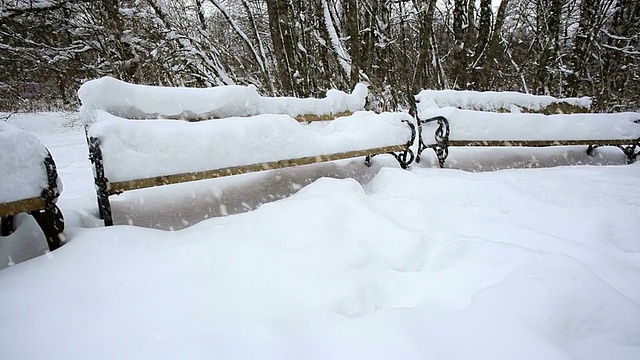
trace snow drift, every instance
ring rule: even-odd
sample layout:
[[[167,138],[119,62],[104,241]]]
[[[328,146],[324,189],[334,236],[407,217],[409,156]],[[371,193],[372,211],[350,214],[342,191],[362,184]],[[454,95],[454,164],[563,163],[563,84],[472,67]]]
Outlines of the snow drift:
[[[82,359],[176,359],[297,359],[301,358],[404,359],[634,359],[640,357],[640,257],[636,225],[640,215],[640,164],[620,167],[581,167],[471,174],[460,171],[414,168],[413,172],[385,168],[365,187],[352,180],[320,179],[288,199],[269,204],[246,214],[208,220],[175,233],[127,226],[71,230],[69,244],[46,256],[0,271],[0,357],[28,359],[55,358]]]

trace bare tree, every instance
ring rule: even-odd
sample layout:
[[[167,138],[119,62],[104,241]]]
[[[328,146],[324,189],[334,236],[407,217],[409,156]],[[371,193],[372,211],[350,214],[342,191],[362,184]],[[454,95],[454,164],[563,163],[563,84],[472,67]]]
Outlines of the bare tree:
[[[442,88],[444,81],[442,78],[440,69],[441,65],[437,56],[436,47],[434,42],[432,29],[435,9],[436,7],[436,0],[419,0],[419,49],[413,84],[416,89],[424,87],[433,88]]]

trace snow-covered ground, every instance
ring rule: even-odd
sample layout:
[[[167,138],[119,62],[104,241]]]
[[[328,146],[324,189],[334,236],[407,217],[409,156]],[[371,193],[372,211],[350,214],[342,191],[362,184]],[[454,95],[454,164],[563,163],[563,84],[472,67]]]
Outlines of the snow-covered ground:
[[[0,265],[17,264],[0,270],[0,359],[568,359],[639,359],[640,350],[640,164],[625,165],[625,156],[618,149],[598,149],[595,157],[586,156],[582,147],[535,149],[455,149],[445,164],[455,169],[438,169],[426,150],[424,162],[402,171],[390,156],[375,157],[373,167],[367,168],[357,159],[135,191],[112,198],[116,227],[104,228],[97,219],[93,182],[83,131],[75,113],[14,115],[8,122],[34,133],[52,152],[65,188],[58,202],[66,218],[68,244],[43,256],[46,245],[33,221],[28,216],[19,216],[20,229],[10,237],[0,239]]]

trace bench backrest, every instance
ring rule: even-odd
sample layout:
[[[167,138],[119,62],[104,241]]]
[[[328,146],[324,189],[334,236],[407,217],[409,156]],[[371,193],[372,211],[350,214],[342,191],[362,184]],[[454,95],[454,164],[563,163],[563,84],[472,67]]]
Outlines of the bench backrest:
[[[82,103],[80,114],[81,120],[88,125],[96,122],[96,112],[101,110],[121,118],[136,119],[179,119],[193,121],[233,117],[253,116],[263,114],[277,114],[288,115],[301,121],[328,120],[364,109],[368,92],[366,84],[358,84],[350,95],[338,90],[329,90],[325,98],[319,99],[312,98],[272,97],[260,96],[253,85],[245,86],[233,85],[208,88],[173,88],[131,84],[109,77],[103,77],[83,84],[77,93]]]
[[[550,114],[586,113],[590,111],[591,101],[590,97],[572,98],[557,98],[549,96],[536,95],[514,92],[499,92],[487,91],[483,92],[473,91],[449,90],[422,90],[416,97],[416,101],[422,104],[422,107],[452,107],[460,109],[470,110],[500,112],[520,112]]]

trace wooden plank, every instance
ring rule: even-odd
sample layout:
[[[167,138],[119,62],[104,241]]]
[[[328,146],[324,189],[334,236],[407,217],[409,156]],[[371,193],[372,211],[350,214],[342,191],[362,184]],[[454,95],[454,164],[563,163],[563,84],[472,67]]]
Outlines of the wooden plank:
[[[157,114],[146,114],[148,115],[143,115],[131,120],[156,120],[160,118],[167,120],[177,120],[191,122],[198,122],[203,121],[221,119],[217,117],[213,117],[193,116],[189,117],[182,115],[165,115],[161,116]],[[300,122],[327,121],[333,120],[339,117],[348,116],[352,115],[353,113],[349,111],[345,111],[341,112],[333,113],[321,115],[313,114],[302,114],[294,116],[294,120],[295,119]],[[248,117],[256,115],[249,115],[245,116],[240,117]]]
[[[6,203],[0,203],[0,217],[22,213],[42,209],[44,209],[45,205],[45,200],[42,198],[32,198]]]
[[[507,147],[537,147],[560,146],[582,145],[619,146],[630,145],[638,142],[638,139],[629,139],[625,140],[615,139],[607,139],[603,140],[453,140],[447,142],[448,146],[475,146],[480,147],[487,146],[498,147],[502,146]]]
[[[243,166],[239,166],[213,170],[189,173],[161,176],[143,179],[109,183],[108,188],[109,193],[113,194],[117,194],[125,191],[193,181],[236,175],[253,172],[276,169],[344,159],[357,157],[370,156],[392,152],[405,151],[408,145],[398,145],[346,152],[322,155],[260,163]]]
[[[339,117],[348,116],[352,115],[353,114],[349,111],[343,111],[345,112],[341,112],[333,114],[318,115],[314,114],[309,114],[299,115],[295,116],[295,119],[300,122],[324,121],[326,121],[333,120]]]

